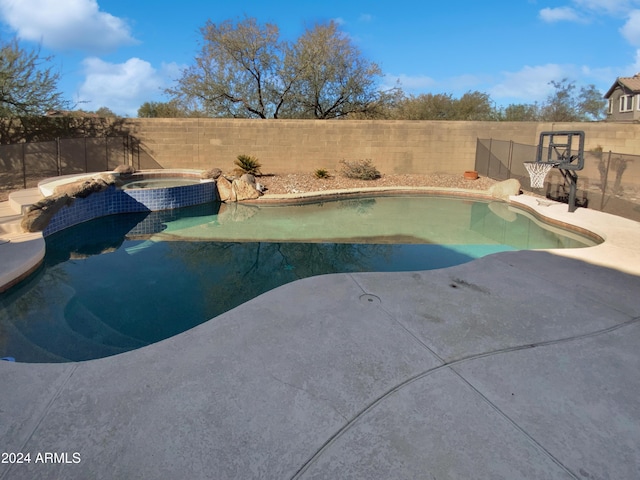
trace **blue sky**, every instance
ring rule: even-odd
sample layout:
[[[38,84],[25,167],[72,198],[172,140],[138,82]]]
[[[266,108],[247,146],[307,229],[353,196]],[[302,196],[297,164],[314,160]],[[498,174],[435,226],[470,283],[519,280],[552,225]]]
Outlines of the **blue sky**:
[[[85,110],[95,110],[104,105],[120,115],[135,117],[138,107],[147,101],[167,101],[162,89],[173,85],[181,70],[192,63],[200,44],[200,28],[210,19],[213,23],[250,16],[262,23],[274,23],[279,26],[282,38],[293,41],[309,26],[317,22],[336,20],[366,57],[380,66],[385,75],[382,86],[394,86],[397,80],[407,94],[448,93],[458,97],[469,91],[487,92],[498,106],[543,101],[553,90],[549,82],[567,78],[579,86],[593,84],[604,94],[618,76],[631,76],[640,71],[640,0],[459,0],[445,2],[339,0],[206,1],[126,0],[0,0],[0,33],[5,40],[17,35],[23,47],[40,48],[43,55],[51,55],[62,76],[59,86],[67,98]]]

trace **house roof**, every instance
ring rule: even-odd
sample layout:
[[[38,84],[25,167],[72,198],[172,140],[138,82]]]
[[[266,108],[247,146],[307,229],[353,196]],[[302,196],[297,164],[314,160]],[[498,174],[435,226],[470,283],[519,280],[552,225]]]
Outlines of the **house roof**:
[[[633,77],[618,77],[616,81],[604,96],[605,98],[609,98],[615,89],[619,86],[623,88],[631,91],[631,93],[640,93],[640,73],[636,73]]]

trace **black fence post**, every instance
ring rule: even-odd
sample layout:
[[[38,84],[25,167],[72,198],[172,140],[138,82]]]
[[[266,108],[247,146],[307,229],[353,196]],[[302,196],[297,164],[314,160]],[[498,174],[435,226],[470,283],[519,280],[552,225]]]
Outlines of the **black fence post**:
[[[511,177],[513,153],[514,142],[510,140],[509,145],[508,161],[507,174],[507,179],[510,179]]]
[[[605,203],[606,189],[607,189],[609,172],[611,160],[612,152],[610,149],[608,153],[607,163],[603,180],[601,204],[600,211],[603,211]]]
[[[23,188],[26,189],[27,187],[27,179],[26,164],[26,160],[25,158],[26,154],[25,149],[26,151],[26,142],[22,142],[22,156],[23,184]]]
[[[490,169],[491,169],[492,153],[492,138],[490,138],[489,141],[489,155],[487,165],[487,171],[486,176],[489,177]]]
[[[61,174],[61,155],[60,142],[60,138],[56,136],[56,157],[57,171],[57,175],[60,176]]]

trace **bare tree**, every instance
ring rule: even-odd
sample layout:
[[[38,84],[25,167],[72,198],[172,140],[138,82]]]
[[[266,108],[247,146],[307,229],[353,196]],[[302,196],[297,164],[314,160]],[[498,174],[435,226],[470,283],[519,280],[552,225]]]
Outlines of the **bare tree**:
[[[260,118],[277,117],[277,108],[282,96],[278,78],[281,63],[279,35],[278,27],[272,24],[258,25],[254,18],[246,18],[237,24],[230,21],[215,24],[210,21],[202,28],[203,42],[201,52],[195,59],[195,64],[185,70],[176,87],[166,91],[192,110],[201,110],[205,115],[212,116],[251,118]]]
[[[365,60],[346,35],[340,32],[334,22],[318,25],[308,31],[296,42],[292,44],[280,40],[278,27],[271,24],[259,25],[254,18],[247,17],[235,23],[228,20],[219,24],[209,22],[202,28],[203,46],[193,65],[184,70],[175,87],[166,92],[188,109],[198,111],[207,116],[251,118],[335,118],[357,113],[365,115],[380,109],[380,102],[386,97],[376,90],[376,84],[381,72],[377,65]]]
[[[0,117],[18,117],[36,115],[42,115],[51,110],[62,109],[69,104],[62,99],[62,93],[58,91],[59,73],[53,71],[52,67],[47,65],[50,61],[51,57],[41,57],[39,51],[28,51],[21,48],[16,39],[0,44]]]
[[[366,114],[379,104],[381,93],[377,88],[382,72],[378,65],[366,59],[346,34],[340,32],[336,23],[332,21],[325,24],[318,24],[305,32],[291,48],[287,62],[297,74],[297,79],[292,84],[293,95],[292,110],[298,117],[324,119],[341,117],[353,114]]]

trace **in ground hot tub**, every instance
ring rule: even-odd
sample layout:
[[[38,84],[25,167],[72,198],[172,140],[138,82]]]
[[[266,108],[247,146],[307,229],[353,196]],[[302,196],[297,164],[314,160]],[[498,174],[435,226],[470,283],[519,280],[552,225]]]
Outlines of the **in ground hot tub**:
[[[142,171],[129,175],[120,175],[118,179],[118,183],[123,190],[138,189],[161,189],[172,188],[196,185],[202,183],[209,183],[213,180],[205,180],[200,178],[201,171],[197,170],[180,170],[173,169],[169,170],[148,170]]]
[[[60,209],[53,217],[43,232],[45,236],[79,223],[103,216],[122,213],[148,212],[166,210],[198,205],[218,200],[215,180],[200,180],[201,170],[175,170],[147,170],[126,176],[111,172],[60,177],[45,180],[38,185],[44,196],[50,196],[54,194],[55,187],[80,180],[88,180],[94,176],[113,175],[116,179],[116,183],[105,190],[91,194],[85,198],[75,198],[71,204]]]

